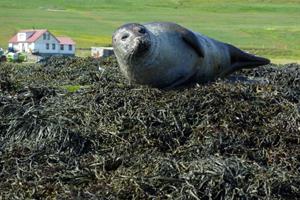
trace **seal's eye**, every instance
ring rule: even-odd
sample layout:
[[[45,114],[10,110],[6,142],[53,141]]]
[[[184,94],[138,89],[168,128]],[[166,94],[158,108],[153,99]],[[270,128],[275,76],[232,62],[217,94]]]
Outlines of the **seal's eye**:
[[[121,41],[122,39],[123,41],[127,39],[129,36],[129,35],[130,34],[126,33],[121,37]]]
[[[145,28],[141,27],[140,27],[138,31],[139,33],[143,34],[147,33],[146,32]]]

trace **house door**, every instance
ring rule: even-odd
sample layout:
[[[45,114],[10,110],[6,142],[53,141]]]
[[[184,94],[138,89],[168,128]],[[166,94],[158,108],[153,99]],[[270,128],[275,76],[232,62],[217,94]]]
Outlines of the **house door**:
[[[25,45],[26,44],[22,43],[22,47],[21,51],[24,52],[25,52]]]

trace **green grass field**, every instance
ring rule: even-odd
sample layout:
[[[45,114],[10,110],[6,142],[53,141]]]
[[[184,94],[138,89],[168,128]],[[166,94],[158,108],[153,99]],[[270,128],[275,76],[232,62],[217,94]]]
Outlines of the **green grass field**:
[[[47,1],[35,0],[0,0],[0,46],[5,48],[10,37],[20,29],[37,28],[46,28],[56,35],[64,35],[72,37],[77,43],[77,47],[86,47],[102,45],[108,46],[111,42],[111,34],[119,25],[130,22],[173,21],[185,26],[195,31],[201,32],[209,36],[225,42],[231,43],[243,49],[271,58],[273,62],[288,62],[300,60],[300,2],[296,0],[226,0],[222,1],[212,0],[207,1],[201,0],[147,0],[143,1],[135,0],[51,0]]]

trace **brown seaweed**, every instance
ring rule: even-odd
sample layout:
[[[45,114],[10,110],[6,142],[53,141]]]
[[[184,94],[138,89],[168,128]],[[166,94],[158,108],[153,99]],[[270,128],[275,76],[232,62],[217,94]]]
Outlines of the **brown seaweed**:
[[[242,71],[234,74],[253,81],[230,81],[226,79],[203,85],[196,85],[167,91],[135,85],[129,85],[120,73],[114,56],[101,61],[93,58],[74,58],[52,57],[39,64],[18,64],[0,63],[0,194],[3,199],[75,199],[149,199],[153,198],[172,199],[300,199],[300,65],[294,64],[281,66],[273,65]]]

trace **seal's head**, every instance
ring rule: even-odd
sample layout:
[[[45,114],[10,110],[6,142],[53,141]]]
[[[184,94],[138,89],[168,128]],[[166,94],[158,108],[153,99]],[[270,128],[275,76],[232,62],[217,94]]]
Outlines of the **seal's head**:
[[[151,45],[151,41],[150,34],[146,27],[140,24],[134,23],[129,23],[131,24],[126,24],[117,29],[114,33],[112,38],[112,42],[115,53],[115,54],[123,60],[127,62],[131,62],[133,58],[139,58],[146,54],[150,49]]]

